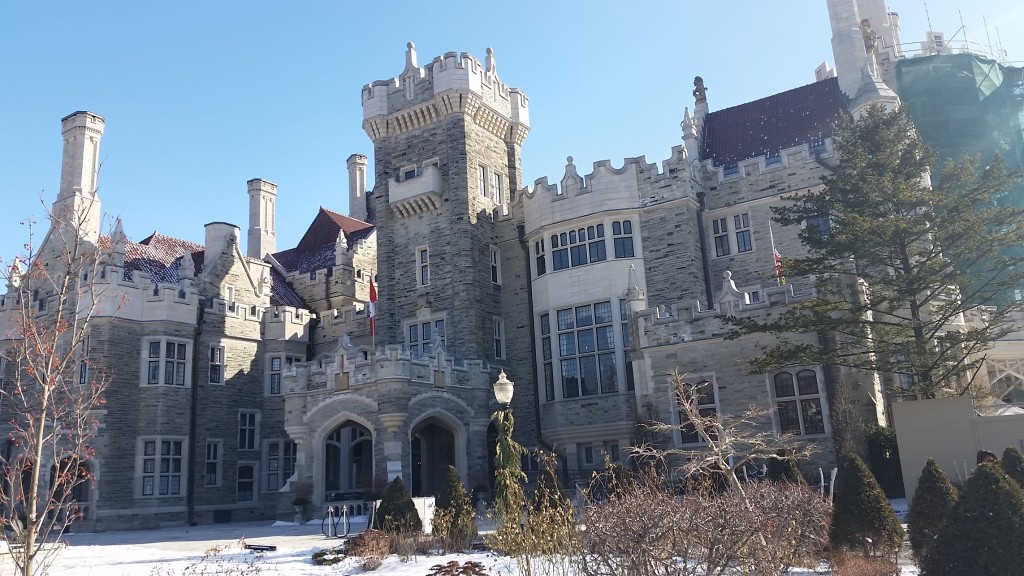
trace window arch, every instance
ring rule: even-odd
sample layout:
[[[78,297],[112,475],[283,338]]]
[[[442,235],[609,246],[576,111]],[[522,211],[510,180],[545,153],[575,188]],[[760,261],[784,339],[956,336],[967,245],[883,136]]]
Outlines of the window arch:
[[[786,370],[772,375],[771,390],[780,433],[784,434],[807,435],[822,434],[826,433],[821,388],[816,370],[804,369],[792,372]]]

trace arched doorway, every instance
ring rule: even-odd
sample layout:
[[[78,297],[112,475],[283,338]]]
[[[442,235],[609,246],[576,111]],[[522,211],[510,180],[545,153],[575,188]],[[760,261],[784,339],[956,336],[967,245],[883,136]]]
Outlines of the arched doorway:
[[[361,492],[372,489],[373,473],[373,456],[372,433],[365,427],[352,421],[346,421],[333,430],[325,439],[325,468],[324,489],[329,498],[333,492],[339,496],[331,499],[349,499],[340,495]]]
[[[449,466],[456,466],[456,448],[455,435],[452,430],[439,419],[432,417],[422,421],[413,428],[411,436],[412,468],[410,493],[414,496],[430,496],[439,494]]]

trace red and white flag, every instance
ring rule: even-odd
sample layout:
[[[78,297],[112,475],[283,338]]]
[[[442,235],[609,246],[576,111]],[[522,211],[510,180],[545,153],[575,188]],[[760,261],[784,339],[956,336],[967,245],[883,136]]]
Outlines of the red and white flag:
[[[771,247],[773,254],[775,272],[777,279],[778,285],[781,286],[786,284],[786,280],[783,267],[781,253],[775,248],[774,237],[770,220],[768,225]]]
[[[372,274],[369,283],[369,303],[368,307],[369,323],[369,327],[370,335],[373,336],[375,329],[376,306],[377,298],[377,293],[373,281]]]

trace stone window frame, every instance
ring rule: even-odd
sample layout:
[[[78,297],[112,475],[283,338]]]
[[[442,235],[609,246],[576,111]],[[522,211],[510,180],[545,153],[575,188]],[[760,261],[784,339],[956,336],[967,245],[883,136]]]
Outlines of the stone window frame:
[[[261,446],[260,437],[261,411],[254,409],[240,409],[238,412],[238,417],[237,421],[238,439],[237,449],[240,451],[259,451]],[[252,417],[252,419],[247,418],[244,422],[243,417]]]
[[[416,246],[414,253],[415,257],[415,271],[417,287],[422,288],[429,286],[430,282],[430,256],[429,245]]]
[[[831,430],[828,403],[824,385],[823,373],[820,365],[796,367],[773,371],[765,376],[772,408],[773,428],[780,434],[790,433],[802,437],[827,437],[831,434]],[[783,415],[780,408],[781,403],[793,403],[796,410],[797,426],[783,422]],[[776,378],[784,374],[790,375],[793,390],[793,394],[779,395]],[[817,401],[818,418],[822,421],[820,431],[808,432],[807,416],[814,412],[813,404],[805,405]],[[811,393],[803,392],[799,378],[800,374],[812,373],[815,377],[816,392]]]
[[[711,223],[712,237],[712,243],[715,248],[715,258],[727,257],[731,255],[731,244],[729,232],[729,220],[727,216],[723,216],[718,218],[713,218]]]
[[[283,394],[283,374],[287,367],[294,365],[294,363],[306,361],[304,358],[298,355],[279,352],[266,354],[266,376],[265,381],[264,396],[279,396]]]
[[[478,192],[480,197],[487,198],[489,190],[488,170],[487,166],[479,163],[477,173],[477,180]]]
[[[237,503],[254,502],[258,501],[259,487],[259,463],[255,461],[245,460],[243,461],[238,461],[236,465],[235,486],[235,500]],[[252,484],[248,491],[243,492],[242,488],[243,480],[241,474],[242,468],[252,468],[251,475],[243,481]],[[242,494],[247,494],[249,498],[242,498]]]
[[[501,259],[500,250],[497,246],[493,245],[490,248],[490,266],[491,282],[498,286],[502,286],[501,263]]]
[[[493,330],[494,352],[494,357],[497,359],[506,359],[506,345],[505,324],[503,319],[499,317],[493,317]]]
[[[613,245],[613,251],[615,259],[636,258],[636,253],[634,239],[634,229],[631,217],[619,220],[615,220],[611,222]]]
[[[220,342],[210,344],[207,358],[208,364],[207,383],[212,385],[224,386],[226,379],[226,349]],[[215,367],[218,372],[215,380]]]
[[[223,479],[223,440],[219,439],[207,439],[205,445],[205,454],[203,474],[203,487],[221,487]],[[214,479],[213,483],[210,482],[211,474]],[[213,466],[211,473],[211,465]]]
[[[414,358],[420,358],[424,357],[426,348],[433,342],[434,334],[441,330],[441,343],[443,347],[446,343],[447,320],[445,314],[423,318],[418,318],[403,322],[403,330],[406,348]],[[423,326],[428,326],[431,335],[427,338],[423,337]],[[416,328],[415,339],[413,337],[412,327]]]
[[[502,205],[504,200],[503,192],[504,188],[503,179],[503,174],[495,170],[488,170],[488,197],[495,205]]]
[[[192,358],[190,348],[193,343],[190,339],[163,336],[143,338],[140,354],[140,387],[164,386],[174,388],[191,388]],[[175,374],[177,374],[177,365],[182,365],[182,383],[178,384],[165,382],[168,361],[175,363]],[[166,356],[168,344],[175,344],[175,358],[168,360]],[[154,383],[151,372],[155,363],[158,371],[156,380]],[[159,348],[159,355],[153,356],[152,344],[157,344]],[[185,349],[183,355],[177,352],[179,346]]]
[[[135,498],[179,498],[185,496],[187,491],[186,483],[188,478],[188,440],[186,436],[164,435],[151,435],[136,437],[135,482]],[[161,493],[161,481],[165,477],[167,481],[167,493]],[[166,442],[168,454],[162,453]],[[177,483],[177,492],[173,491],[175,479]]]
[[[558,375],[556,389],[561,391],[560,400],[574,399],[622,393],[624,387],[618,377],[618,358],[621,345],[616,332],[620,330],[611,299],[559,307],[555,311],[552,329],[556,336],[552,343],[558,350]],[[606,389],[606,384],[602,372],[602,361],[611,355],[614,369],[614,389]],[[593,358],[592,368],[597,379],[592,392],[588,393],[582,361],[588,358]],[[574,395],[566,394],[569,389],[566,379],[566,366],[574,361],[577,381]],[[607,321],[598,322],[597,306],[607,305],[608,309]],[[580,350],[580,342],[586,342],[587,338],[581,339],[586,333],[591,333],[593,349]],[[579,325],[582,317],[586,322],[586,311],[581,315],[581,309],[590,309],[590,320],[584,325]],[[611,344],[608,348],[607,336],[603,341],[599,335],[599,329],[611,337]]]
[[[297,461],[297,443],[287,438],[274,438],[263,441],[263,448],[261,456],[263,472],[260,477],[261,493],[276,493],[283,487],[295,472]],[[277,454],[271,455],[272,447],[277,447]],[[276,482],[272,482],[272,477],[276,476]]]
[[[535,277],[540,277],[547,273],[547,266],[545,246],[545,239],[542,235],[540,239],[534,242],[535,272]]]
[[[550,234],[550,243],[552,254],[552,272],[608,261],[607,241],[609,237],[606,233],[606,222],[602,221],[587,223],[580,223],[568,230]],[[534,248],[542,251],[544,246],[542,237],[540,246]]]
[[[754,251],[753,233],[749,210],[732,215],[735,244],[736,246],[736,254],[745,254]]]
[[[702,396],[698,389],[698,411],[701,416],[721,415],[721,403],[720,390],[715,373],[687,374],[687,382],[695,382],[698,388],[706,384],[711,394],[711,400],[707,401],[707,395]],[[674,407],[673,414],[673,424],[677,427],[673,432],[674,440],[677,446],[705,446],[706,442],[700,439],[695,430],[687,431],[688,420],[684,422],[684,416],[682,410],[678,405],[679,400],[674,389],[670,389],[670,405]]]

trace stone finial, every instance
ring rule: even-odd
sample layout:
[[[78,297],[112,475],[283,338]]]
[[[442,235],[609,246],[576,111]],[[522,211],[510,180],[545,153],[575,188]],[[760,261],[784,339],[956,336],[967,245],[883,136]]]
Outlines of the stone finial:
[[[192,255],[189,251],[183,251],[179,268],[179,277],[182,279],[191,279],[195,277],[195,267]]]
[[[8,274],[6,288],[9,290],[17,289],[20,285],[23,272],[21,265],[21,261],[20,257],[15,257],[8,271]]]
[[[110,258],[112,264],[123,268],[126,252],[126,236],[124,232],[121,219],[117,218],[112,232],[110,236],[111,243]]]
[[[697,138],[695,122],[689,111],[689,107],[684,107],[684,118],[680,125],[683,131],[683,139]]]
[[[726,292],[730,292],[737,293],[738,290],[732,278],[732,272],[727,270],[723,274],[723,288]]]
[[[693,82],[694,86],[693,93],[692,91],[696,103],[701,103],[707,101],[706,94],[707,89],[704,85],[704,82],[701,76],[696,76]]]
[[[406,60],[405,69],[406,72],[418,69],[417,56],[414,43],[410,41],[407,44]]]
[[[566,165],[565,173],[561,181],[561,194],[565,194],[571,190],[574,192],[581,190],[583,186],[582,178],[580,177],[574,164],[574,159],[572,156],[568,156],[566,160],[567,164]]]
[[[486,57],[485,62],[486,66],[485,70],[488,75],[492,77],[497,77],[497,71],[496,62],[494,57],[492,48],[488,47],[486,50]]]

